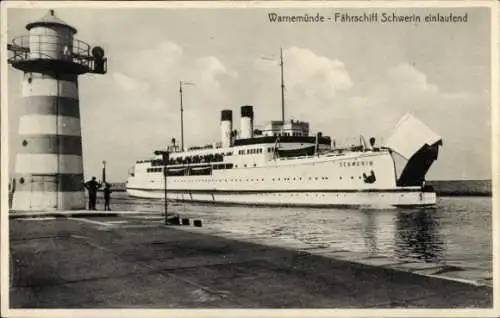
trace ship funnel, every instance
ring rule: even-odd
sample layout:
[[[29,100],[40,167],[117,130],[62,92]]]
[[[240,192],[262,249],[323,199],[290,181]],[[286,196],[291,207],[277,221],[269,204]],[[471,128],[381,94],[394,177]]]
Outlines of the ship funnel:
[[[220,130],[221,128],[221,139],[222,147],[230,147],[232,144],[232,110],[222,110],[221,113]]]
[[[241,106],[241,119],[240,128],[241,132],[240,134],[240,138],[244,139],[253,137],[253,121],[254,115],[253,110],[253,106],[252,106],[246,105],[248,106]]]

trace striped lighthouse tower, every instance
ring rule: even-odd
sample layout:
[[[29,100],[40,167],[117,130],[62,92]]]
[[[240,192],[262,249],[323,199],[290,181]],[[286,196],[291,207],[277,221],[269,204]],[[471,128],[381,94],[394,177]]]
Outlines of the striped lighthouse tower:
[[[39,20],[27,24],[28,35],[16,37],[8,47],[10,53],[9,62],[15,68],[23,71],[22,90],[24,111],[19,122],[20,143],[15,162],[15,189],[13,195],[12,210],[19,211],[75,210],[85,208],[83,178],[82,141],[80,119],[78,85],[78,75],[86,73],[106,74],[106,60],[103,50],[96,46],[92,50],[88,44],[74,38],[77,30],[56,17],[52,9],[48,14]]]

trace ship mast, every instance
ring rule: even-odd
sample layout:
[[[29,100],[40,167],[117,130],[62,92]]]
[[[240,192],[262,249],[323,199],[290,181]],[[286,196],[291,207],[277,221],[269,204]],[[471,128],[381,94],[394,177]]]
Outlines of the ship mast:
[[[179,85],[180,101],[180,105],[181,133],[181,151],[184,151],[184,138],[183,119],[183,85],[194,85],[193,83],[189,82],[187,82],[179,81]]]
[[[183,120],[183,102],[182,85],[182,81],[179,81],[180,102],[180,120],[181,128],[181,151],[184,151],[184,139]]]
[[[284,72],[283,55],[283,51],[281,47],[280,50],[280,58],[281,78],[281,97],[282,117],[282,122],[284,126],[285,120],[285,108],[284,91],[285,87],[284,80]]]

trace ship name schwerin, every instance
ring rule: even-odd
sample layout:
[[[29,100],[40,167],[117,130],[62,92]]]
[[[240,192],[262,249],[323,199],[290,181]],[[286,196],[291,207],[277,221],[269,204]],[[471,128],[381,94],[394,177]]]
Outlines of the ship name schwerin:
[[[254,130],[253,123],[254,115],[253,106],[241,106],[240,132],[233,130],[232,110],[222,110],[220,120],[221,142],[203,147],[194,147],[184,150],[173,142],[164,150],[155,152],[155,156],[147,160],[138,160],[129,174],[126,187],[129,195],[134,197],[163,199],[165,195],[169,200],[256,205],[301,206],[329,207],[334,206],[431,206],[436,204],[436,195],[432,187],[425,185],[425,176],[437,157],[442,139],[411,114],[406,114],[397,124],[392,134],[383,145],[377,146],[374,137],[367,144],[362,138],[359,146],[343,148],[336,148],[330,137],[322,136],[320,132],[310,137],[308,122],[290,120],[272,121],[264,130]]]

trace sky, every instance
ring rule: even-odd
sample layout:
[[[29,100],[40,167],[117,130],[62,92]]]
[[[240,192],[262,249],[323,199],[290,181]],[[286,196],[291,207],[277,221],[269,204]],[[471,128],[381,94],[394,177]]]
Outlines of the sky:
[[[235,128],[239,127],[240,105],[254,105],[256,127],[281,118],[280,70],[277,60],[281,47],[284,53],[284,64],[286,117],[310,122],[311,129],[332,137],[341,145],[359,141],[359,136],[376,137],[380,142],[388,138],[394,125],[405,113],[410,112],[442,137],[444,144],[438,159],[426,177],[431,180],[491,179],[490,12],[488,8],[372,8],[368,9],[310,8],[56,8],[56,16],[78,29],[76,38],[105,49],[108,60],[108,73],[104,75],[85,74],[79,78],[84,167],[85,178],[100,174],[103,159],[107,161],[107,179],[116,182],[126,181],[128,169],[138,160],[150,157],[154,150],[163,148],[173,137],[180,141],[179,81],[190,81],[195,85],[184,87],[184,136],[186,146],[202,145],[220,141],[219,122],[221,109],[232,109]],[[426,14],[468,15],[467,23],[270,23],[267,14],[271,13],[299,15],[303,14],[332,16],[336,12],[354,14],[373,13],[417,14],[423,18]],[[8,91],[10,170],[13,172],[19,117],[22,113],[21,72],[8,67]],[[47,9],[30,9],[8,8],[8,40],[26,33],[25,24],[45,15]]]

